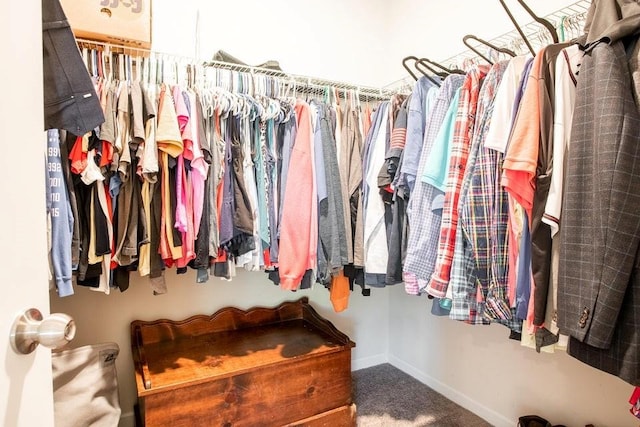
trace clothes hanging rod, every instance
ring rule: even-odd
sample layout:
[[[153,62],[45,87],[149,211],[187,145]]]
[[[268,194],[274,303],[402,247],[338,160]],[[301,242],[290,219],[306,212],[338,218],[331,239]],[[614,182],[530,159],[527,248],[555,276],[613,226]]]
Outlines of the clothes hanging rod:
[[[241,72],[256,73],[276,77],[280,77],[284,79],[286,83],[291,83],[300,86],[314,87],[320,89],[327,87],[332,87],[341,90],[353,90],[357,92],[372,95],[376,95],[382,98],[390,98],[395,92],[376,87],[358,85],[342,81],[332,80],[304,75],[300,75],[289,73],[279,70],[275,70],[267,68],[217,61],[206,61],[203,65],[211,67],[226,69]]]
[[[134,47],[126,45],[122,45],[106,42],[81,38],[76,38],[76,42],[80,45],[87,48],[93,48],[107,50],[114,53],[118,53],[130,55],[134,55],[146,57],[153,55],[159,57],[163,57],[173,59],[177,61],[188,62],[194,64],[201,62],[192,57],[155,51],[149,49]]]
[[[84,47],[108,50],[112,52],[131,55],[148,56],[152,55],[161,58],[199,65],[205,68],[209,67],[219,70],[225,70],[243,73],[263,75],[280,79],[286,84],[302,88],[321,89],[329,87],[344,91],[354,91],[361,96],[378,99],[388,99],[397,92],[378,87],[364,86],[346,82],[303,75],[298,75],[268,68],[211,60],[201,60],[191,57],[159,52],[148,49],[132,47],[105,42],[76,38],[77,43]]]

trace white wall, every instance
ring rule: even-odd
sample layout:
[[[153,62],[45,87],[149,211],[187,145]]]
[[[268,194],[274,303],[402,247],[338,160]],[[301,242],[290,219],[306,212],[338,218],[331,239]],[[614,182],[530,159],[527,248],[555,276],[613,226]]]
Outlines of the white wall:
[[[216,51],[223,50],[250,65],[256,65],[269,60],[277,60],[286,72],[380,87],[388,82],[390,71],[397,65],[389,63],[387,53],[387,17],[389,1],[381,0],[307,0],[303,1],[273,0],[266,1],[240,0],[224,2],[197,0],[182,0],[178,9],[173,2],[154,2],[154,21],[153,45],[156,50],[210,59]],[[200,14],[199,31],[195,28],[197,10]],[[180,23],[168,31],[164,23]],[[196,48],[197,33],[199,37],[199,49]]]
[[[553,425],[582,426],[591,423],[599,427],[611,427],[638,426],[637,422],[629,413],[628,400],[633,388],[623,381],[594,369],[561,352],[552,354],[538,353],[531,349],[521,347],[518,341],[509,340],[509,330],[502,325],[474,326],[429,314],[431,303],[426,297],[407,296],[400,287],[390,290],[390,322],[389,359],[391,363],[497,426],[513,427],[520,415],[537,414],[546,417]]]

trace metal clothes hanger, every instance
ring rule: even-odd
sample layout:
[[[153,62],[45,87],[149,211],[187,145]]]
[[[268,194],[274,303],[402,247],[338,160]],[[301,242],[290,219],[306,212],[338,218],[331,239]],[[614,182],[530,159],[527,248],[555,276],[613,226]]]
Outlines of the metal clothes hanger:
[[[134,80],[133,70],[133,59],[131,55],[132,54],[129,54],[125,55],[126,60],[125,65],[127,80],[130,85],[135,79]]]
[[[164,83],[164,57],[160,56],[162,57],[159,57],[157,62],[156,65],[156,80],[157,84],[161,84]]]
[[[402,60],[402,64],[403,66],[406,70],[413,78],[413,79],[417,81],[418,79],[417,75],[413,72],[407,64],[407,61],[411,60],[418,61],[418,58],[415,56],[407,56]]]
[[[517,0],[518,2],[533,19],[537,22],[543,25],[548,31],[551,36],[554,43],[558,43],[558,36],[554,26],[547,20],[543,18],[537,16],[528,6],[523,0]],[[535,56],[535,52],[531,44],[524,33],[522,29],[516,20],[508,7],[503,0],[499,0],[513,24],[527,46],[531,54]]]
[[[459,74],[463,75],[466,74],[463,70],[457,69],[451,69],[444,66],[438,63],[427,58],[422,58],[421,57],[420,62],[423,66],[425,62],[442,70],[445,74],[444,75],[441,73],[437,73],[442,77],[446,77],[446,75],[451,74]]]
[[[489,42],[478,37],[470,34],[463,37],[463,42],[468,48],[474,52],[479,56],[492,65],[495,63],[479,51],[474,47],[467,42],[471,39],[477,41],[496,51],[515,57],[516,55],[514,52],[506,48],[496,46]]]
[[[431,61],[426,58],[419,58],[414,65],[415,68],[422,72],[422,71],[419,67],[419,66],[424,67],[428,70],[431,71],[432,74],[437,76],[441,78],[444,78],[451,73],[449,73],[445,71],[439,71],[431,66]]]
[[[427,64],[423,63],[421,59],[419,59],[414,63],[414,67],[429,80],[434,84],[439,87],[440,87],[441,83],[435,79],[426,71],[421,68],[421,67],[425,67],[429,72],[430,70],[432,74],[442,78],[446,77],[446,74],[444,77],[437,72]]]

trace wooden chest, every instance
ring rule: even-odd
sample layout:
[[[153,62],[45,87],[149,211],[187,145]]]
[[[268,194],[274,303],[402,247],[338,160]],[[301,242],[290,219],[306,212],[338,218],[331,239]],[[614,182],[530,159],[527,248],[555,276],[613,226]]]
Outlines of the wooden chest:
[[[351,348],[356,345],[310,306],[306,297],[294,302],[286,302],[275,308],[255,308],[245,311],[234,308],[225,308],[210,316],[200,315],[181,321],[162,320],[152,321],[135,321],[131,323],[131,340],[138,396],[139,423],[148,427],[163,426],[177,427],[182,426],[321,426],[334,427],[355,425],[355,407],[352,403],[351,384]]]

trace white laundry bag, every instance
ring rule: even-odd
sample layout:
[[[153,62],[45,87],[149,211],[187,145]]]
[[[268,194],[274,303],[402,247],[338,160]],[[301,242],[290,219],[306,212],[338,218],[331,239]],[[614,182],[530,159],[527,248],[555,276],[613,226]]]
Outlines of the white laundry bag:
[[[121,412],[118,391],[118,385],[115,362],[120,350],[116,343],[100,343],[52,353],[55,427],[117,427]]]

